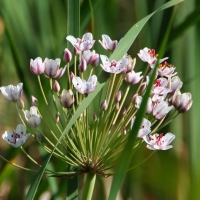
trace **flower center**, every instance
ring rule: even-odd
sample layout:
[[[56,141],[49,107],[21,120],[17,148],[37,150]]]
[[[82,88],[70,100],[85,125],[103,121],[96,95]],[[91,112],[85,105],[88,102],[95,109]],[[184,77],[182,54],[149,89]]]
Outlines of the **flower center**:
[[[159,55],[155,53],[157,52],[153,49],[149,50],[148,52],[151,57],[157,57]]]
[[[117,63],[116,61],[111,61],[110,66],[111,67],[116,67]]]

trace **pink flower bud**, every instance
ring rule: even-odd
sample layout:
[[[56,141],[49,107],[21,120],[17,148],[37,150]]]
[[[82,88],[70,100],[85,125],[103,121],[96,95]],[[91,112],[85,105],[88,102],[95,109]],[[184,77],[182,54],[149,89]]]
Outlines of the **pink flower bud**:
[[[118,93],[116,95],[115,99],[118,103],[121,99],[121,91],[118,91]]]
[[[176,94],[175,100],[173,105],[174,105],[176,109],[180,112],[184,112],[188,111],[191,107],[193,102],[192,100],[192,96],[191,93],[185,93],[177,95]]]
[[[102,111],[103,109],[103,111],[107,110],[108,105],[106,100],[104,100],[101,105],[100,107]]]
[[[59,83],[55,80],[54,79],[52,86],[53,91],[55,92],[59,92],[60,91],[60,87]]]
[[[144,77],[139,75],[143,72],[134,73],[136,72],[132,71],[128,73],[127,72],[125,79],[125,81],[131,84],[136,84]]]
[[[183,83],[178,76],[174,76],[174,78],[173,76],[170,82],[169,81],[171,91],[172,93],[176,91],[176,90],[180,90],[183,84]]]
[[[69,90],[63,90],[61,95],[59,96],[59,100],[63,107],[68,108],[69,108],[73,105],[74,101],[74,96],[72,91],[71,89]]]
[[[65,49],[63,53],[63,61],[67,63],[71,61],[72,57],[72,55],[70,51],[66,48]]]
[[[124,108],[126,107],[122,108],[122,115],[125,115],[126,113],[126,108]]]
[[[38,104],[39,104],[37,99],[33,96],[31,96],[31,104],[32,106],[36,106],[37,108]]]
[[[78,66],[79,71],[84,72],[87,68],[87,64],[84,58],[83,57],[80,61],[79,65]]]
[[[127,131],[126,132],[126,128],[125,126],[122,130],[122,134],[125,135],[126,135]]]

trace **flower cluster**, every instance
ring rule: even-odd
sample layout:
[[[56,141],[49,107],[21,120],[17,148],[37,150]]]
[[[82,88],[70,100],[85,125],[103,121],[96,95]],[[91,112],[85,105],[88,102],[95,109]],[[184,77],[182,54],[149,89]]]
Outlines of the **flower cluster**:
[[[95,42],[91,33],[86,33],[81,39],[70,36],[65,37],[73,45],[73,54],[69,49],[65,49],[63,55],[63,61],[67,64],[60,68],[60,58],[54,60],[46,58],[43,62],[40,57],[30,61],[30,69],[33,74],[38,76],[39,85],[43,95],[44,101],[56,126],[58,133],[62,134],[67,124],[76,112],[76,110],[81,104],[84,99],[98,87],[98,78],[108,72],[109,77],[103,89],[93,102],[86,108],[71,128],[69,133],[64,137],[63,142],[59,144],[55,156],[62,159],[65,162],[73,166],[75,170],[86,172],[90,171],[99,175],[106,177],[106,171],[115,165],[126,141],[128,133],[132,128],[135,121],[135,116],[140,106],[152,75],[152,70],[156,67],[156,63],[159,63],[154,82],[146,107],[146,111],[139,130],[137,143],[146,143],[147,148],[153,150],[166,150],[172,148],[171,143],[176,136],[171,133],[162,134],[159,130],[174,119],[178,114],[188,111],[192,104],[192,97],[190,93],[181,93],[182,82],[175,71],[175,67],[165,61],[169,58],[158,59],[155,50],[146,47],[139,51],[138,55],[141,60],[147,63],[147,69],[139,72],[135,71],[136,65],[136,59],[127,54],[123,56],[120,60],[110,60],[108,55],[100,55],[92,49]],[[39,102],[35,97],[31,96],[31,101],[32,107],[28,110],[24,110],[24,105],[22,99],[22,82],[16,86],[11,85],[0,88],[2,95],[8,100],[16,103],[18,108],[24,113],[25,123],[22,118],[23,125],[19,124],[16,129],[10,132],[6,131],[2,136],[11,146],[18,147],[25,143],[30,134],[26,134],[26,127],[36,128],[40,137],[45,139],[49,146],[42,146],[47,152],[51,152],[58,139],[57,134],[47,125],[49,131],[44,133],[38,128],[46,113],[40,113],[38,106]],[[48,102],[39,77],[43,74],[49,79],[52,96],[50,101],[54,103],[56,113],[53,113],[48,100]],[[118,45],[118,41],[112,39],[106,35],[102,35],[102,40],[98,41],[108,53],[113,52]],[[67,88],[60,85],[58,79],[62,77],[67,80]],[[48,134],[52,134],[56,141],[50,140]],[[138,148],[142,145],[135,145],[134,148]],[[91,110],[96,111],[91,114]],[[71,62],[73,58],[75,62]]]

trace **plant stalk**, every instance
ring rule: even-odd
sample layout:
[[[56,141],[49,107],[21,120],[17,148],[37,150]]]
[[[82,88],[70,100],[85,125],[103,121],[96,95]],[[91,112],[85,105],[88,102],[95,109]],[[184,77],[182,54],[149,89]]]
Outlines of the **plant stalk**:
[[[92,196],[93,192],[96,179],[96,174],[90,172],[88,173],[87,174],[87,175],[83,191],[82,199],[87,200],[91,200],[92,198]]]

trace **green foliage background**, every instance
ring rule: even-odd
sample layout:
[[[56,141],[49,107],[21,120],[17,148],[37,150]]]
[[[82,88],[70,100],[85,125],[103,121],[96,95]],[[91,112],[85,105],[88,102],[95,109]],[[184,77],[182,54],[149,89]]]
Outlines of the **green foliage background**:
[[[175,64],[179,76],[185,84],[181,92],[191,92],[193,96],[193,105],[190,111],[174,120],[165,130],[176,134],[176,139],[173,143],[174,149],[167,151],[161,151],[157,152],[144,164],[128,173],[122,189],[117,199],[122,199],[147,200],[151,199],[160,200],[171,199],[175,200],[200,199],[200,171],[199,148],[200,139],[199,130],[200,108],[198,103],[200,98],[199,86],[200,84],[200,70],[199,66],[200,60],[200,51],[199,47],[200,41],[199,33],[200,9],[200,0],[186,0],[177,7],[174,23],[166,50],[165,56],[169,56],[169,63]],[[62,56],[63,49],[67,47],[67,43],[65,38],[67,33],[67,2],[63,0],[58,1],[48,0],[17,0],[0,0],[0,26],[0,85],[16,84],[19,82],[24,82],[24,91],[27,108],[30,101],[30,95],[38,94],[38,89],[36,77],[32,75],[29,69],[30,59],[40,56],[44,59],[46,57],[54,59]],[[101,34],[107,34],[113,39],[118,40],[124,36],[131,26],[144,17],[166,2],[165,0],[112,0],[108,1],[102,0],[92,0],[95,17],[95,39],[101,39]],[[17,169],[0,159],[0,199],[23,199],[29,185],[35,177],[35,173],[25,172]],[[135,57],[139,50],[145,47],[159,49],[169,21],[173,8],[170,8],[155,15],[143,29],[129,51],[130,56]],[[62,179],[48,178],[44,177],[40,185],[37,194],[36,199],[64,199],[66,191],[66,180]],[[4,100],[1,95],[0,102],[0,136],[6,129],[14,129],[19,121],[14,106]],[[14,162],[27,167],[38,169],[24,157],[18,149],[11,148],[0,138],[0,154],[6,158]],[[90,16],[89,2],[86,0],[81,1],[81,24],[80,35],[92,30]],[[44,162],[45,156],[32,139],[25,146],[27,151],[40,163]],[[102,199],[108,190],[110,178],[104,180],[98,179],[94,195],[94,199]],[[134,154],[133,164],[142,160],[149,155],[149,151],[143,146],[136,156]],[[53,159],[48,167],[57,170],[63,170],[64,166],[58,161]],[[137,58],[137,64],[138,70],[142,69],[142,62]],[[96,43],[97,52],[102,52],[101,46]],[[18,57],[13,57],[14,49],[17,53]],[[12,41],[16,49],[12,48],[10,41]],[[70,189],[73,185],[73,180],[70,180]],[[50,195],[44,198],[43,194]]]

